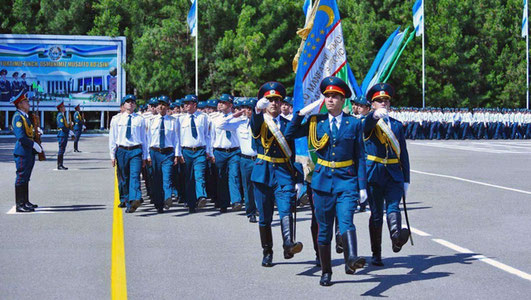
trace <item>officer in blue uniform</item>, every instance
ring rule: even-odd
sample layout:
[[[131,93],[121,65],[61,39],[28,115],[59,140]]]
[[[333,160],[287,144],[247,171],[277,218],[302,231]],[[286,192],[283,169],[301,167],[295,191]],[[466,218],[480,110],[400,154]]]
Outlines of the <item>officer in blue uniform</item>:
[[[388,116],[388,110],[390,106],[390,101],[395,93],[391,85],[384,83],[378,83],[367,92],[367,98],[371,100],[373,110],[367,115],[364,123],[365,149],[367,156],[367,165],[368,187],[371,215],[369,222],[369,231],[371,240],[372,258],[372,265],[383,266],[381,255],[381,241],[384,207],[387,215],[387,222],[392,242],[392,250],[398,253],[409,238],[409,231],[401,226],[401,215],[399,206],[401,198],[406,194],[409,186],[410,176],[409,158],[404,135],[402,123]]]
[[[258,91],[258,101],[252,115],[250,124],[257,152],[257,156],[251,176],[251,180],[254,184],[254,194],[259,216],[259,230],[263,254],[262,267],[272,267],[273,245],[271,227],[275,201],[277,205],[280,221],[283,240],[284,258],[289,259],[302,250],[304,244],[294,241],[293,220],[292,211],[295,207],[295,194],[294,181],[296,174],[293,166],[294,162],[294,142],[285,138],[284,133],[287,127],[288,120],[280,116],[280,110],[281,100],[286,96],[286,91],[283,85],[277,82],[266,82]]]
[[[15,195],[16,212],[33,212],[38,206],[29,202],[29,183],[32,171],[35,161],[35,154],[43,151],[40,145],[33,140],[34,136],[34,125],[29,115],[29,102],[24,93],[20,93],[17,97],[13,97],[11,102],[17,109],[13,116],[12,123],[13,131],[16,138],[16,141],[13,153],[16,166]]]
[[[65,110],[64,102],[62,102],[56,106],[58,112],[56,120],[57,126],[59,130],[57,134],[59,148],[57,158],[57,170],[69,170],[63,164],[64,155],[66,148],[70,131],[70,126],[66,118],[65,114],[66,108]]]
[[[117,165],[122,177],[123,183],[122,189],[123,195],[123,200],[126,204],[126,213],[133,213],[142,204],[141,200],[142,194],[140,184],[140,177],[141,169],[145,166],[148,155],[148,148],[146,134],[147,131],[144,118],[134,112],[136,108],[136,97],[133,95],[126,95],[122,100],[124,107],[124,112],[113,122],[109,132],[109,148],[111,160],[113,167]]]
[[[83,118],[82,114],[80,112],[80,105],[75,106],[75,112],[73,118],[74,125],[73,129],[75,138],[74,143],[74,152],[82,152],[78,149],[78,145],[81,134],[82,133],[85,121]]]
[[[0,72],[0,101],[4,101],[6,102],[10,101],[12,94],[11,84],[6,78],[7,74],[7,70],[3,68]]]
[[[158,213],[163,213],[164,208],[169,209],[172,205],[172,194],[174,190],[172,186],[172,175],[173,167],[177,164],[180,159],[180,147],[178,133],[177,120],[168,115],[169,103],[169,98],[165,95],[158,98],[159,104],[157,107],[158,114],[152,118],[147,123],[147,142],[149,146],[148,163],[152,166],[153,172],[152,201]]]
[[[228,94],[222,94],[218,101],[219,112],[216,116],[212,118],[212,124],[211,137],[214,157],[217,170],[217,196],[221,212],[226,212],[229,205],[231,205],[233,211],[237,211],[241,210],[243,205],[240,190],[241,187],[239,166],[240,162],[240,145],[235,128],[228,129],[220,127],[224,120],[232,118],[232,110],[233,96]]]
[[[189,213],[196,213],[196,208],[203,208],[206,204],[205,170],[207,165],[207,159],[212,160],[212,150],[210,138],[210,133],[211,123],[206,114],[197,110],[198,99],[196,95],[186,95],[183,101],[186,114],[181,116],[179,126],[182,152],[185,166],[185,176],[186,180],[185,193],[185,197],[188,205]]]
[[[23,87],[20,81],[18,76],[19,74],[18,72],[14,72],[12,75],[12,79],[13,78],[11,83],[12,95],[19,95],[20,93],[23,89]]]
[[[359,199],[363,203],[367,198],[367,185],[362,123],[359,119],[342,111],[346,99],[353,95],[345,81],[333,76],[322,79],[320,87],[328,113],[311,115],[306,123],[302,125],[303,119],[320,105],[322,101],[316,101],[297,113],[286,131],[286,137],[290,139],[309,136],[309,143],[317,155],[317,162],[312,177],[311,187],[313,191],[313,197],[316,218],[319,226],[318,243],[322,273],[320,284],[324,286],[331,286],[331,242],[334,231],[334,221],[336,217],[342,237],[346,274],[353,274],[356,269],[361,268],[365,265],[365,259],[358,256],[357,249],[356,228],[353,223],[353,216]]]

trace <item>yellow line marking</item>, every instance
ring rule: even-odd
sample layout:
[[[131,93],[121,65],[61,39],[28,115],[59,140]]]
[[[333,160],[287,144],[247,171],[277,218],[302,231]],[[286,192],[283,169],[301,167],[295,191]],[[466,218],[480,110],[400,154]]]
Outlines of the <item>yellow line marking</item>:
[[[113,221],[111,264],[111,299],[127,299],[126,267],[125,263],[124,236],[123,223],[123,216],[122,209],[117,206],[120,203],[117,177],[115,167],[115,189],[114,198]]]

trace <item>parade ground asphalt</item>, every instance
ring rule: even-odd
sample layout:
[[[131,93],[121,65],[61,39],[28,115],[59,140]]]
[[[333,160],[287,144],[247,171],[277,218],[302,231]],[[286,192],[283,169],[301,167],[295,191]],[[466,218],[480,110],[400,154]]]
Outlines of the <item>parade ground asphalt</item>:
[[[81,137],[80,153],[73,153],[71,140],[68,145],[64,163],[69,170],[56,172],[57,141],[46,137],[43,144],[49,160],[36,163],[30,183],[30,201],[40,205],[36,213],[14,214],[14,191],[15,169],[12,153],[14,138],[0,138],[0,299],[149,299],[349,299],[379,297],[394,299],[529,299],[531,292],[531,141],[408,141],[412,173],[407,202],[414,246],[409,243],[398,253],[393,253],[386,225],[383,234],[383,267],[366,266],[352,275],[345,275],[342,254],[333,253],[333,286],[319,287],[320,269],[314,266],[315,253],[311,242],[310,225],[311,214],[308,207],[298,208],[297,239],[305,245],[303,251],[290,260],[283,259],[279,222],[276,214],[273,225],[274,264],[272,268],[261,267],[262,252],[257,225],[249,223],[243,212],[219,213],[212,204],[192,215],[179,203],[163,214],[157,214],[148,200],[133,214],[122,214],[115,204],[115,176],[110,163],[106,137]],[[354,220],[357,230],[359,255],[371,259],[368,225],[369,213],[355,213]]]

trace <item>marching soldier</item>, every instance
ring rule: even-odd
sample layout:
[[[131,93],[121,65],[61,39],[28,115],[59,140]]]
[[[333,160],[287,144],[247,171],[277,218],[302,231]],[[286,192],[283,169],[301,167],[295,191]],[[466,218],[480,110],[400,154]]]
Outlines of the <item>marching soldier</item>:
[[[172,184],[172,173],[174,166],[178,163],[180,155],[180,148],[178,134],[177,120],[168,115],[169,103],[169,99],[166,95],[158,98],[159,104],[157,107],[158,114],[148,121],[148,129],[147,140],[150,150],[148,156],[148,164],[152,165],[153,171],[153,181],[152,192],[153,202],[158,213],[163,213],[163,208],[169,209],[172,204],[172,195],[173,191]]]
[[[224,130],[233,130],[236,132],[240,147],[240,169],[246,210],[246,214],[250,223],[256,223],[256,205],[253,190],[253,184],[251,180],[251,176],[254,164],[256,160],[257,154],[252,145],[253,141],[251,137],[250,118],[251,118],[255,100],[245,100],[241,103],[241,107],[240,111],[222,119],[217,128]]]
[[[57,170],[69,170],[63,164],[64,154],[66,149],[68,138],[71,133],[70,125],[69,125],[65,115],[66,108],[65,110],[64,102],[59,103],[56,107],[59,112],[58,112],[56,120],[57,126],[59,130],[57,134],[59,147],[57,158]]]
[[[118,165],[116,165],[116,174],[117,176],[119,193],[120,203],[117,207],[124,208],[126,207],[126,202],[127,202],[124,196],[126,196],[124,192],[125,188],[124,187],[125,182],[121,174],[120,169]],[[125,112],[124,104],[123,100],[120,104],[120,112],[113,116],[111,119],[109,128],[113,128],[115,126],[114,124],[120,120],[121,115]],[[109,135],[109,141],[114,140],[114,138],[110,136],[111,132],[110,130]]]
[[[362,123],[359,119],[342,111],[346,98],[350,98],[352,93],[347,84],[341,79],[331,76],[322,80],[320,87],[328,113],[324,114],[311,115],[306,123],[302,124],[303,119],[323,102],[316,101],[303,109],[296,115],[286,130],[286,137],[290,139],[308,136],[310,145],[316,150],[317,162],[312,177],[311,185],[316,218],[319,225],[318,240],[319,253],[322,272],[320,283],[323,287],[331,285],[332,270],[331,265],[331,242],[334,231],[333,223],[336,217],[342,237],[346,274],[353,274],[356,269],[361,268],[365,265],[365,259],[358,256],[357,249],[356,229],[353,223],[353,217],[358,201],[365,202],[367,198],[366,184],[367,185]]]
[[[20,93],[18,96],[13,98],[11,102],[17,109],[13,116],[12,123],[13,131],[16,138],[16,141],[13,153],[16,166],[15,196],[16,208],[16,212],[33,212],[38,206],[29,202],[29,183],[32,171],[35,161],[35,154],[43,151],[40,145],[33,140],[34,136],[34,125],[29,115],[29,102],[24,93]]]
[[[187,184],[185,187],[185,196],[189,211],[189,213],[196,213],[196,208],[202,208],[206,205],[207,199],[205,184],[205,171],[207,163],[207,159],[211,161],[212,153],[210,138],[210,131],[211,125],[207,115],[197,110],[198,99],[196,95],[186,95],[183,101],[186,114],[181,116],[179,125],[182,153],[185,165],[185,176]]]
[[[285,259],[290,259],[297,253],[301,252],[303,247],[302,243],[294,241],[294,225],[292,211],[295,207],[295,192],[294,183],[295,171],[293,166],[294,160],[293,150],[295,142],[286,140],[284,133],[287,127],[288,120],[280,116],[280,110],[281,100],[286,96],[286,91],[283,85],[277,82],[267,82],[259,89],[258,96],[259,100],[253,113],[250,124],[257,152],[257,158],[251,176],[251,180],[254,184],[254,194],[259,216],[259,230],[263,254],[262,267],[272,267],[273,245],[271,226],[275,201],[279,212]]]
[[[399,207],[401,198],[407,194],[410,178],[409,159],[402,124],[398,121],[388,116],[388,111],[394,91],[391,85],[384,83],[379,83],[372,87],[366,95],[370,99],[373,110],[368,114],[364,122],[365,148],[367,155],[367,164],[368,186],[371,215],[369,221],[369,230],[371,242],[372,258],[372,264],[376,266],[383,266],[381,255],[381,241],[384,207],[387,215],[387,222],[392,243],[392,248],[395,253],[400,251],[402,246],[406,243],[409,237],[409,230],[401,227],[401,215]]]
[[[145,120],[139,115],[134,112],[136,107],[136,97],[133,95],[126,95],[122,100],[125,110],[112,125],[109,134],[109,145],[111,161],[113,167],[117,165],[120,171],[123,182],[123,196],[127,208],[125,213],[133,213],[141,204],[141,200],[142,194],[140,186],[140,175],[142,167],[144,167],[148,156],[146,134],[146,129]]]
[[[220,108],[219,114],[212,118],[212,129],[211,134],[212,144],[216,168],[218,172],[217,175],[217,199],[222,213],[227,211],[227,207],[231,205],[233,211],[239,211],[242,207],[242,201],[240,191],[240,174],[239,170],[240,158],[240,145],[235,128],[228,129],[226,128],[220,128],[221,123],[226,119],[232,118],[232,108],[233,96],[226,94],[222,94],[218,101],[218,105]]]
[[[81,113],[80,112],[80,105],[78,104],[75,108],[75,112],[73,117],[74,125],[73,129],[75,138],[74,143],[74,152],[81,152],[78,148],[78,144],[81,134],[84,129],[85,125],[84,126],[85,121]]]

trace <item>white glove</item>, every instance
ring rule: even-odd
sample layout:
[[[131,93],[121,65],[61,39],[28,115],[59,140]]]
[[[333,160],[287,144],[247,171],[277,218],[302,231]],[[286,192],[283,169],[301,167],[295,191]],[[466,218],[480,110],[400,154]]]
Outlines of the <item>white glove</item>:
[[[297,199],[299,199],[301,195],[300,194],[302,190],[303,186],[303,183],[296,183],[295,185],[295,189],[297,197]]]
[[[85,129],[86,131],[86,126],[84,124],[82,127],[83,132]]]
[[[380,109],[376,109],[373,115],[373,118],[378,120],[379,119],[386,118],[388,117],[388,113],[386,109],[384,108],[378,108]]]
[[[33,149],[38,153],[42,153],[42,151],[43,151],[41,147],[38,143],[34,142],[33,145]]]
[[[264,97],[259,100],[256,105],[256,109],[262,110],[267,108],[270,104],[269,100],[268,99]]]
[[[69,132],[70,137],[71,136],[75,136],[74,132],[71,130]]]
[[[407,193],[409,188],[410,183],[404,182],[404,196],[407,197]]]
[[[39,127],[37,127],[39,134],[42,135],[43,133],[42,129]]]
[[[366,203],[366,201],[368,197],[366,189],[361,189],[359,193],[360,195],[360,197],[359,204],[363,204],[365,201]]]
[[[299,111],[299,115],[301,116],[305,116],[311,113],[323,103],[324,99],[324,98],[321,100],[315,101],[303,108]]]

